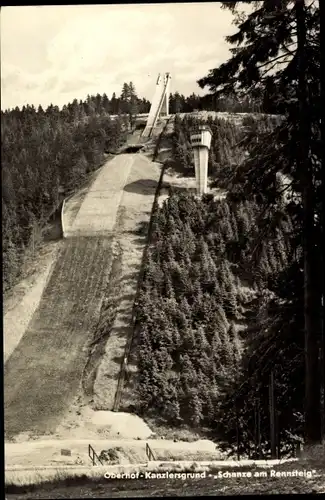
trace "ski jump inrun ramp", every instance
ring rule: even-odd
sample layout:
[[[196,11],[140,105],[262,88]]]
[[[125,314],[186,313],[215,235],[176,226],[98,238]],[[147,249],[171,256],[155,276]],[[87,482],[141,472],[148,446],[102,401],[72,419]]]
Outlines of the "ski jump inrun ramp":
[[[157,124],[158,119],[161,114],[165,114],[168,118],[169,114],[169,109],[170,83],[171,77],[169,73],[166,73],[162,79],[160,73],[157,78],[155,93],[152,102],[147,121],[147,123],[142,135],[144,137],[150,137],[153,133]]]

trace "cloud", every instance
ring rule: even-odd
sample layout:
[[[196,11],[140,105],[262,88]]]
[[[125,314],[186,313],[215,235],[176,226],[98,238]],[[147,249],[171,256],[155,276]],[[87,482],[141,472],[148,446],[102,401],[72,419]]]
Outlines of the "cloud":
[[[172,89],[187,94],[199,90],[195,81],[227,57],[229,51],[223,37],[233,31],[230,12],[221,10],[217,3],[172,4],[72,6],[6,7],[2,9],[1,24],[2,61],[1,68],[2,106],[7,107],[29,103],[47,105],[52,102],[61,106],[70,100],[83,98],[88,94],[105,92],[110,96],[114,91],[119,94],[124,81],[133,81],[139,94],[150,99],[158,72],[170,71],[172,75]]]
[[[129,11],[123,8],[109,12],[105,12],[99,17],[95,13],[91,16],[78,18],[72,21],[54,37],[48,48],[48,59],[54,69],[62,74],[63,78],[82,74],[84,72],[95,72],[109,71],[110,67],[115,71],[120,66],[131,72],[152,63],[160,52],[164,53],[168,48],[171,42],[167,37],[170,28],[171,18],[167,15],[157,18],[153,13],[144,15],[138,10]],[[146,54],[149,48],[151,54]],[[150,44],[146,41],[150,39]]]
[[[42,87],[44,91],[51,91],[57,88],[58,87],[59,81],[58,75],[52,75],[45,79],[44,80]]]

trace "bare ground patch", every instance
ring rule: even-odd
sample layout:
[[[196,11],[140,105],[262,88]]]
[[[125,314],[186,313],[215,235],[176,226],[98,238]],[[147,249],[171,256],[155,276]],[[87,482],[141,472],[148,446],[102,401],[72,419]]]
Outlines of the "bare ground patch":
[[[64,222],[64,228],[67,233],[69,230],[72,226],[75,219],[78,213],[87,192],[87,188],[86,187],[72,197],[65,201],[62,215]]]
[[[34,260],[33,265],[29,265],[28,271],[26,270],[27,276],[23,279],[6,294],[4,298],[4,323],[3,327],[4,353],[4,361],[5,363],[19,343],[25,332],[39,304],[44,289],[52,271],[60,245],[59,241],[41,246]]]
[[[96,379],[98,369],[105,351],[106,344],[111,333],[116,317],[119,303],[119,299],[121,292],[121,249],[119,243],[113,242],[112,247],[112,263],[107,288],[104,294],[99,320],[95,333],[89,344],[89,350],[87,362],[84,371],[82,379],[82,383],[83,399],[89,402],[93,402],[94,392],[94,386]]]

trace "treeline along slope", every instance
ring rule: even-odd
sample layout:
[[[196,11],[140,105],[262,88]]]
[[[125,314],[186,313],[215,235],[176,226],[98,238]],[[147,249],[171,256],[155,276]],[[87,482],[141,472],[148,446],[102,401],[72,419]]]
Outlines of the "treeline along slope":
[[[90,173],[102,165],[105,158],[105,152],[114,152],[125,140],[130,124],[130,113],[147,112],[151,106],[149,102],[136,96],[134,86],[130,83],[123,86],[121,97],[117,98],[114,93],[110,100],[106,95],[89,96],[85,101],[74,101],[60,109],[56,106],[50,105],[45,111],[40,105],[37,109],[29,105],[1,112],[2,174],[3,185],[2,192],[3,222],[3,276],[5,289],[10,288],[19,277],[27,249],[32,246],[51,213],[57,208],[66,194],[77,189],[84,181]],[[119,118],[111,119],[110,114],[121,113]]]

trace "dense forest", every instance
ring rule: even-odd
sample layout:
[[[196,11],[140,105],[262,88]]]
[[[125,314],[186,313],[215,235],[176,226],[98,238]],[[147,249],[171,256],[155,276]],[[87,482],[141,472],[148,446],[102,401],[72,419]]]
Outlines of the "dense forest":
[[[269,112],[276,112],[276,110],[270,111],[269,107],[266,101],[263,100],[262,96],[242,96],[239,98],[234,95],[231,95],[218,98],[210,93],[203,96],[200,96],[194,93],[187,97],[182,94],[176,92],[171,94],[169,100],[169,107],[170,113],[188,113],[194,111],[204,110],[222,112],[242,113]]]
[[[209,153],[208,168],[210,180],[212,186],[216,185],[221,188],[228,187],[234,172],[234,167],[242,163],[248,153],[249,138],[255,136],[257,131],[271,132],[282,120],[280,115],[253,114],[245,116],[237,123],[224,118],[216,117],[217,118],[208,117],[206,123],[209,127],[212,133],[212,138]],[[166,138],[170,144],[172,151],[172,155],[168,162],[168,166],[185,175],[193,175],[194,161],[190,139],[190,135],[198,128],[201,123],[199,119],[194,116],[189,115],[181,119],[177,114],[175,118],[173,132]]]
[[[139,320],[141,345],[140,356],[140,391],[143,408],[158,411],[167,418],[173,420],[180,417],[197,425],[205,420],[211,425],[216,416],[220,392],[224,391],[238,373],[242,342],[239,330],[256,311],[252,304],[258,304],[261,299],[261,293],[269,282],[286,267],[290,251],[289,237],[292,230],[291,219],[283,220],[272,243],[262,243],[260,260],[251,260],[251,245],[262,219],[261,208],[257,202],[230,203],[224,200],[214,200],[209,194],[201,200],[188,193],[173,193],[154,217],[154,226],[140,304]],[[203,410],[209,407],[209,412]]]
[[[228,446],[236,437],[235,420],[231,418],[233,407],[223,408],[236,389],[238,381],[246,380],[247,372],[244,365],[246,358],[250,368],[258,345],[255,335],[261,327],[259,321],[272,321],[281,297],[283,282],[288,271],[288,263],[296,259],[291,242],[295,229],[289,213],[285,212],[285,202],[280,196],[276,206],[285,213],[275,230],[272,239],[263,240],[253,259],[252,253],[261,228],[269,223],[269,218],[259,197],[239,201],[233,195],[224,200],[207,195],[201,200],[188,193],[172,191],[169,198],[154,215],[151,241],[138,310],[138,335],[136,340],[139,353],[139,377],[138,381],[139,409],[144,415],[158,415],[173,425],[185,423],[197,428],[202,425],[216,430],[219,439],[224,438]],[[290,350],[291,355],[301,354],[303,337],[291,329],[283,339],[285,349],[279,358],[275,347],[274,358],[268,358],[274,367],[286,363],[292,335],[296,335],[295,348]],[[252,422],[256,385],[252,386],[250,381],[247,387],[252,393],[242,396],[247,408],[242,409],[240,423],[244,435]],[[302,415],[303,409],[299,400],[292,402],[291,411],[283,411],[282,420],[291,433],[301,433],[300,424],[296,422],[296,414]],[[214,134],[212,145],[216,142],[216,136],[225,136],[231,145],[236,127],[223,120],[214,120],[213,125]],[[261,405],[264,421],[261,431],[267,440],[268,427],[268,397],[264,393]],[[292,373],[283,372],[276,382],[278,391],[288,375],[295,376],[301,374],[301,355]],[[278,410],[284,410],[294,395],[279,391]],[[175,123],[177,135],[183,124],[183,135],[188,132],[189,117]],[[252,439],[246,439],[242,450],[248,452],[253,445]],[[193,174],[192,158],[184,167]],[[263,341],[267,344],[271,339],[267,336]],[[221,152],[220,161],[227,161]],[[179,160],[180,171],[185,165]],[[261,129],[266,124],[262,118]],[[264,385],[261,376],[258,383]],[[247,352],[243,360],[243,349]],[[264,359],[263,369],[267,366]]]
[[[1,112],[2,173],[3,247],[3,277],[4,289],[10,288],[16,281],[20,274],[23,262],[28,250],[41,236],[42,229],[51,215],[59,206],[65,196],[83,183],[90,173],[102,165],[106,157],[105,153],[115,151],[125,141],[126,135],[133,126],[134,117],[137,113],[149,111],[150,103],[137,97],[134,86],[131,82],[123,85],[121,96],[117,99],[114,93],[111,99],[104,95],[89,96],[85,101],[74,101],[60,109],[56,106],[51,105],[45,110],[41,107],[25,106]],[[109,115],[119,113],[119,119],[111,119]]]
[[[215,200],[210,195],[199,200],[188,194],[174,193],[155,214],[154,227],[138,313],[139,374],[137,384],[141,411],[145,415],[163,415],[167,423],[186,423],[196,427],[206,424],[224,444],[258,456],[279,455],[295,442],[303,439],[306,445],[320,443],[324,434],[324,295],[323,282],[324,230],[323,213],[324,207],[323,150],[320,59],[320,7],[317,2],[255,1],[251,13],[239,13],[238,2],[224,2],[224,7],[233,11],[238,32],[226,40],[234,47],[231,58],[199,81],[201,88],[208,88],[216,100],[223,97],[259,94],[272,112],[282,116],[260,124],[252,119],[239,131],[219,121],[209,122],[213,132],[210,165],[216,185],[219,178],[228,191],[226,200]],[[188,138],[190,126],[188,120],[176,120],[173,141],[174,166],[194,172]],[[280,176],[286,176],[287,181],[284,185]],[[270,422],[275,425],[270,435]]]
[[[4,290],[10,289],[19,277],[25,257],[37,242],[42,241],[42,232],[49,218],[58,208],[64,197],[83,183],[90,173],[103,164],[106,152],[114,152],[125,139],[128,131],[134,129],[136,115],[149,112],[151,103],[144,98],[138,98],[133,82],[124,83],[119,98],[114,92],[110,100],[106,95],[88,96],[85,101],[76,100],[60,108],[51,104],[47,109],[30,105],[1,112],[2,163],[3,167],[2,180],[3,234]],[[253,109],[254,105],[248,100],[240,102],[233,98],[221,99],[218,106],[208,104],[203,99],[210,99],[210,95],[203,97],[192,95],[187,98],[176,92],[170,95],[170,112],[191,112],[197,109],[223,109],[228,111]],[[110,115],[119,116],[112,120]]]

